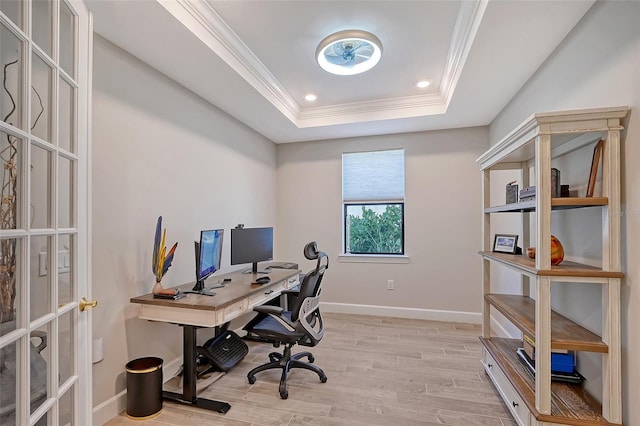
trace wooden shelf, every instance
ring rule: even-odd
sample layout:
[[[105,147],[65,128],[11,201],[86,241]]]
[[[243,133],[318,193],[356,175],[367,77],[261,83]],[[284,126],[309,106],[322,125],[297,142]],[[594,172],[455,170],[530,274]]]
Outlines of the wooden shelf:
[[[605,271],[600,268],[569,261],[564,261],[559,265],[553,266],[548,270],[539,270],[535,268],[535,260],[525,255],[514,255],[502,253],[486,251],[480,251],[479,253],[483,258],[499,262],[527,273],[539,276],[570,277],[583,277],[587,278],[591,277],[600,278],[624,278],[624,273],[615,271]]]
[[[608,205],[608,197],[563,197],[561,198],[551,198],[551,204],[552,210],[558,210],[582,208]],[[532,212],[536,210],[535,199],[521,202],[504,205],[485,208],[483,213],[498,213],[521,212]]]
[[[620,300],[621,279],[625,276],[620,270],[620,204],[621,182],[620,165],[622,120],[630,113],[627,106],[571,111],[560,111],[534,114],[496,143],[477,159],[481,169],[483,203],[482,226],[483,246],[482,259],[483,317],[483,365],[518,424],[571,425],[621,425],[623,415],[621,393],[622,383]],[[490,232],[501,226],[502,219],[498,213],[518,213],[523,237],[528,242],[537,234],[538,256],[542,250],[549,255],[538,242],[548,242],[552,232],[561,229],[569,234],[586,233],[595,237],[590,246],[601,245],[601,255],[596,267],[567,260],[556,266],[548,266],[548,259],[531,259],[527,256],[492,252]],[[601,197],[549,197],[552,184],[551,168],[558,164],[571,169],[583,167],[576,161],[584,162],[580,154],[573,154],[578,149],[590,149],[602,141],[605,147],[599,158],[602,180]],[[587,352],[603,354],[599,382],[588,382],[601,401],[596,401],[579,385],[552,382],[549,362],[552,350],[575,350],[580,362]],[[588,312],[572,317],[573,321],[563,316],[567,302],[554,305],[558,312],[551,310],[551,294],[549,286],[553,282],[577,284],[571,288],[571,297],[578,297],[583,283],[597,283],[601,288],[602,329],[599,336],[583,327]],[[539,370],[535,377],[520,361],[515,350],[523,341],[492,337],[491,323],[499,311],[504,322],[509,322],[523,332],[539,340],[537,351]],[[490,205],[492,190],[504,190],[504,182],[493,179],[501,170],[518,176],[523,187],[534,185],[540,192],[538,199],[498,206]],[[496,263],[505,266],[520,274],[521,290],[515,295],[493,294],[492,289],[497,277],[493,277],[492,268]],[[595,207],[602,216],[602,224],[593,230],[580,214],[570,226],[566,226],[569,218],[559,217],[553,211]],[[537,301],[529,297],[531,287],[538,290]],[[575,255],[587,251],[577,246]],[[566,156],[572,160],[552,161]],[[535,217],[528,217],[527,212],[535,212]],[[544,320],[545,328],[535,321]],[[540,318],[545,314],[550,314],[550,318]]]
[[[516,350],[522,346],[522,341],[514,339],[494,338],[480,338],[482,344],[491,355],[529,410],[538,421],[568,425],[582,426],[587,425],[615,425],[603,419],[601,406],[581,385],[557,382],[551,382],[551,415],[540,414],[535,407],[535,378],[517,357]]]
[[[551,315],[551,348],[556,349],[608,353],[608,347],[599,336],[552,310]],[[496,294],[486,294],[485,299],[524,333],[530,336],[535,337],[535,300],[525,296]]]

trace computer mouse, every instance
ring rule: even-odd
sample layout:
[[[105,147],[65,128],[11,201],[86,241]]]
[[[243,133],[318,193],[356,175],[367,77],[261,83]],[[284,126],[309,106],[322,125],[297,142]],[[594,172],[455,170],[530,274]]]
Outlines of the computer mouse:
[[[256,284],[265,284],[270,282],[270,278],[266,276],[258,278],[255,281]]]

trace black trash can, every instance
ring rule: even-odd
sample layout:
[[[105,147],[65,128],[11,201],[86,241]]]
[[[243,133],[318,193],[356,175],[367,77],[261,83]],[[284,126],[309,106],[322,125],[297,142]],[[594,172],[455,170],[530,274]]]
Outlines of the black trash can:
[[[137,420],[142,420],[152,418],[159,414],[162,409],[162,396],[163,376],[162,371],[163,359],[154,357],[137,358],[129,362],[126,365],[127,397],[127,408],[126,412],[128,417]]]

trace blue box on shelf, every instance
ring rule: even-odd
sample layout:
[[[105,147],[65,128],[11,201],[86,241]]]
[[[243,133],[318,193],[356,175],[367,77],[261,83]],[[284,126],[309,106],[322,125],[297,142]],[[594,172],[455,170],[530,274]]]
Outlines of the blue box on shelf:
[[[551,370],[555,372],[569,373],[573,373],[575,369],[575,355],[572,351],[568,353],[551,353]]]

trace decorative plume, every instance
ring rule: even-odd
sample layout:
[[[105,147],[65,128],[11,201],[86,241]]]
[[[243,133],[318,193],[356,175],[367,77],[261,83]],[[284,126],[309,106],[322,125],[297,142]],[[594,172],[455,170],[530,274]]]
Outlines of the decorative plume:
[[[152,262],[152,270],[156,278],[156,282],[160,282],[168,270],[171,265],[178,243],[176,242],[167,254],[166,251],[166,229],[162,230],[162,216],[159,216],[157,222],[154,243]]]

